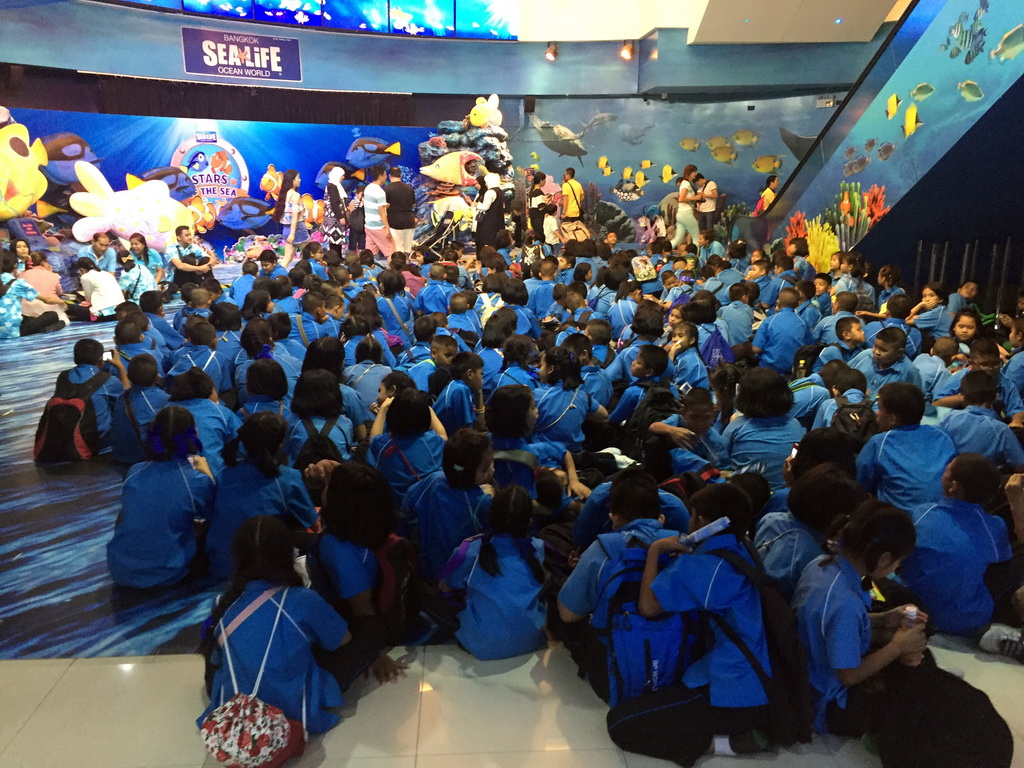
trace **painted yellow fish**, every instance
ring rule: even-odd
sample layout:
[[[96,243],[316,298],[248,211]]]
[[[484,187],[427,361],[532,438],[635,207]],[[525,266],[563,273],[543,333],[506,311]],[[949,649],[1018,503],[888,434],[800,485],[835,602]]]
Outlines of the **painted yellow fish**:
[[[904,137],[907,138],[916,132],[919,127],[923,124],[918,115],[918,108],[916,104],[911,104],[906,111],[904,123],[903,127]]]
[[[541,159],[539,154],[535,151],[530,153],[530,158],[536,162],[537,162]]]
[[[640,167],[643,169],[647,169],[651,168],[653,164],[652,161],[648,160],[642,160],[640,163]]]
[[[631,166],[628,166],[622,170],[622,179],[630,179],[633,174],[633,169]]]
[[[24,125],[13,123],[0,128],[0,222],[22,216],[47,190],[47,179],[38,168],[49,164],[48,154],[41,139],[31,140],[28,130]]]
[[[663,183],[669,183],[677,174],[674,170],[671,165],[665,165],[663,167],[661,176]]]
[[[702,143],[696,138],[684,138],[679,142],[679,146],[684,150],[693,152],[699,149]]]
[[[733,141],[742,146],[752,146],[758,142],[759,138],[759,133],[751,130],[744,129],[736,132],[732,137]]]
[[[600,156],[597,162],[597,168],[603,170],[608,164],[608,160],[607,156]]]
[[[890,120],[894,118],[898,112],[899,108],[903,101],[894,93],[887,99],[886,114],[888,119]]]
[[[642,189],[648,182],[646,175],[642,170],[636,174],[635,178],[635,182],[638,189]]]
[[[734,161],[738,158],[738,154],[734,148],[731,145],[727,144],[714,149],[711,153],[712,158],[716,161],[732,165]]]
[[[529,167],[535,171],[540,169],[540,167],[539,163],[534,163],[529,166]]]
[[[706,143],[707,148],[713,153],[717,149],[722,147],[731,146],[728,138],[721,136],[715,136],[708,139]]]
[[[602,169],[603,176],[609,176],[613,174],[614,172],[611,166],[607,165]]]
[[[781,168],[783,163],[782,159],[783,155],[765,155],[759,157],[753,162],[751,166],[756,172],[766,174],[770,173],[774,170]]]

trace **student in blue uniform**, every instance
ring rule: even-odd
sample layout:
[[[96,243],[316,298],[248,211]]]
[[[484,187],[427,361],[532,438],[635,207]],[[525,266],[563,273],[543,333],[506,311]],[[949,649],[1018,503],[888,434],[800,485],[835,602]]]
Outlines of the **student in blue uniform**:
[[[902,606],[880,613],[869,613],[871,598],[866,586],[890,576],[915,548],[915,530],[906,512],[870,498],[849,518],[838,518],[827,539],[835,544],[826,555],[818,557],[805,568],[792,601],[807,654],[811,684],[816,706],[815,730],[854,738],[879,731],[887,710],[887,686],[870,680],[881,673],[890,685],[898,682],[898,664],[919,664],[927,644],[924,625],[928,617],[921,611],[912,627],[901,626],[908,620]]]
[[[613,392],[612,384],[605,371],[595,363],[593,356],[593,345],[590,339],[583,333],[575,333],[566,338],[560,345],[580,362],[582,379],[582,388],[591,395],[596,402],[606,409],[612,398]]]
[[[443,451],[442,471],[435,472],[412,484],[405,495],[400,531],[408,534],[418,542],[420,576],[434,580],[461,541],[484,531],[492,498],[482,487],[489,485],[494,473],[493,450],[486,434],[467,429],[460,429],[449,437]]]
[[[171,386],[175,378],[191,368],[199,368],[209,375],[214,382],[218,393],[233,389],[233,382],[221,363],[221,359],[216,355],[217,333],[212,324],[205,320],[198,319],[187,322],[183,329],[187,342],[172,354],[165,382],[165,387]]]
[[[745,533],[753,522],[749,496],[731,484],[712,484],[695,493],[690,499],[693,516],[690,523],[691,532],[727,515],[731,523],[724,532],[706,539],[690,553],[677,536],[662,537],[650,544],[637,607],[644,616],[653,617],[664,611],[709,611],[737,633],[768,675],[772,676],[759,594],[756,587],[731,564],[711,552],[723,549],[753,566],[754,562],[745,544]],[[727,736],[734,751],[740,752],[739,739],[754,730],[763,729],[767,722],[767,694],[758,675],[741,650],[714,621],[714,637],[708,652],[685,671],[682,682],[693,694],[676,708],[679,753],[682,761],[695,760],[707,751],[715,735]],[[659,559],[670,552],[679,555],[659,573]]]
[[[284,370],[277,361],[270,359],[260,359],[253,362],[246,372],[246,385],[249,395],[245,403],[237,412],[240,417],[258,413],[273,413],[281,416],[291,423],[293,417],[288,407],[288,383]]]
[[[608,417],[606,410],[600,405],[583,389],[580,363],[564,349],[556,347],[543,352],[540,359],[539,375],[541,383],[535,393],[538,415],[533,437],[563,445],[568,451],[580,451],[584,439],[583,422],[588,418],[604,422]]]
[[[850,368],[840,360],[832,360],[821,368],[818,372],[799,378],[794,378],[789,384],[789,388],[794,397],[794,404],[789,413],[791,417],[796,419],[806,428],[811,427],[820,408],[830,401],[836,376],[841,372]]]
[[[404,370],[408,369],[413,365],[431,357],[431,343],[436,331],[437,324],[432,315],[425,315],[417,318],[412,325],[413,341],[410,345],[407,341],[405,350],[397,357],[397,367]]]
[[[801,280],[794,286],[800,294],[800,303],[796,309],[796,313],[804,322],[810,334],[822,318],[822,314],[813,300],[815,296],[815,288],[813,282],[806,280]]]
[[[259,267],[256,261],[250,260],[246,260],[242,265],[241,275],[232,282],[228,292],[229,296],[231,302],[240,307],[244,304],[245,298],[252,289],[253,283],[259,273]]]
[[[638,308],[630,328],[633,334],[628,346],[620,350],[613,360],[605,369],[609,378],[613,383],[621,381],[632,382],[631,367],[640,347],[645,344],[657,344],[664,331],[662,309],[657,305],[652,303],[644,302]],[[599,344],[595,341],[595,350],[599,348]],[[711,308],[712,322],[714,310]]]
[[[342,364],[344,358],[341,342],[334,338],[321,338],[311,344],[301,364],[302,373],[313,370],[324,370],[332,373],[339,382],[344,380]],[[354,439],[357,443],[363,440],[374,418],[369,409],[364,405],[357,392],[349,386],[341,382],[339,386],[344,407],[343,413],[352,422]]]
[[[922,289],[921,301],[913,307],[910,314],[907,318],[907,323],[913,326],[923,333],[928,332],[933,338],[937,338],[949,335],[952,321],[952,315],[947,306],[949,294],[948,290],[938,282],[927,283]]]
[[[291,326],[289,339],[298,344],[304,349],[317,339],[330,334],[331,326],[326,322],[327,318],[326,304],[323,295],[315,292],[306,292],[301,298],[301,312],[290,314]]]
[[[617,340],[621,337],[624,330],[632,323],[638,304],[642,297],[642,287],[637,281],[628,280],[620,284],[617,292],[615,301],[608,310],[607,316],[612,328],[612,338]]]
[[[865,332],[860,319],[853,317],[842,317],[836,323],[835,332],[839,339],[838,343],[826,346],[820,353],[813,367],[816,373],[826,364],[834,360],[838,360],[848,364],[865,348]]]
[[[997,382],[999,394],[995,407],[1000,416],[1007,419],[1012,427],[1024,426],[1024,402],[1012,381],[1007,377],[1002,377],[1000,349],[992,339],[980,339],[973,344],[970,351],[968,367],[952,374],[945,384],[935,393],[936,399],[933,404],[937,407],[962,408],[965,404],[960,388],[961,382],[969,371],[980,371],[990,374]]]
[[[110,443],[111,419],[114,406],[119,396],[130,384],[123,363],[119,357],[115,356],[110,364],[104,364],[104,348],[101,342],[94,339],[82,339],[75,343],[73,350],[74,367],[62,373],[73,384],[84,384],[102,373],[108,376],[90,398],[94,411],[96,428],[100,447],[108,447]]]
[[[158,385],[159,375],[155,358],[149,354],[141,354],[134,357],[128,365],[127,373],[131,386],[120,395],[112,410],[111,440],[115,457],[120,463],[133,464],[144,461],[146,440],[149,428],[155,416],[169,401],[169,395]]]
[[[867,379],[861,371],[847,367],[836,372],[829,388],[831,399],[826,400],[819,405],[814,415],[812,430],[830,427],[840,404],[857,404],[863,402],[867,397]]]
[[[504,386],[523,385],[535,390],[538,385],[539,377],[533,366],[537,349],[532,339],[525,335],[513,334],[506,340],[502,349],[502,370],[494,381],[494,389]]]
[[[647,431],[650,436],[662,435],[661,448],[649,441],[645,443],[645,463],[650,471],[656,474],[652,465],[659,450],[667,450],[671,469],[662,469],[663,476],[701,468],[708,464],[716,468],[727,466],[728,454],[720,433],[713,429],[717,409],[709,389],[694,386],[682,395],[679,413],[671,415],[662,421],[651,424]]]
[[[458,615],[460,626],[456,636],[461,645],[476,657],[483,660],[506,658],[532,652],[545,645],[546,608],[539,598],[546,580],[543,568],[544,542],[530,536],[532,500],[524,488],[512,485],[497,492],[491,506],[487,534],[466,541],[457,549],[441,573],[441,589],[465,591],[467,605]]]
[[[440,372],[442,376],[449,377],[451,364],[458,351],[457,343],[453,337],[441,335],[435,335],[430,343],[430,355],[408,367],[405,371],[420,390],[426,393],[431,393],[431,379]],[[431,323],[436,326],[431,317]],[[418,322],[424,318],[418,318]]]
[[[143,337],[140,327],[134,319],[126,318],[117,322],[114,333],[115,352],[121,359],[126,367],[134,357],[141,354],[154,354],[154,350],[151,342]],[[164,371],[162,358],[157,363],[161,375]]]
[[[825,536],[837,515],[850,515],[861,503],[866,495],[853,478],[839,465],[831,462],[816,465],[795,480],[787,496],[787,511],[769,512],[757,522],[754,543],[758,548],[766,573],[773,578],[786,601],[791,600],[804,567],[821,554]]]
[[[338,681],[318,664],[313,651],[344,654],[351,637],[347,624],[316,591],[303,588],[301,576],[295,571],[292,540],[284,523],[276,517],[253,517],[240,527],[232,544],[233,575],[205,627],[200,650],[206,660],[206,685],[212,701],[197,721],[200,727],[207,716],[238,692],[253,693],[259,676],[258,698],[282,710],[288,719],[301,723],[309,733],[323,733],[341,721],[336,709],[345,704]],[[225,638],[225,631],[244,610],[251,613]],[[229,671],[228,653],[234,674]]]
[[[435,263],[430,266],[428,280],[418,293],[413,303],[414,310],[420,314],[447,313],[450,297],[456,292],[457,288],[445,280],[445,268],[443,264]]]
[[[345,372],[345,378],[349,386],[357,392],[363,404],[368,408],[376,401],[380,383],[386,376],[392,373],[392,369],[382,363],[383,353],[380,345],[374,337],[370,336],[363,339],[356,348],[356,364],[347,368]]]
[[[774,491],[783,486],[783,462],[791,452],[793,443],[799,442],[806,431],[797,421],[789,416],[793,403],[793,394],[780,374],[765,368],[756,368],[747,371],[740,380],[734,406],[743,415],[730,421],[722,434],[729,457],[729,469],[738,469],[756,462],[764,465],[763,473]]]
[[[709,387],[707,367],[700,355],[697,345],[699,335],[696,325],[690,322],[683,321],[672,326],[672,335],[666,347],[672,365],[670,371],[677,387]]]
[[[196,286],[191,286],[182,291],[186,304],[174,317],[172,325],[179,333],[183,333],[185,322],[191,317],[197,316],[205,319],[209,317],[212,298],[206,289]]]
[[[407,346],[411,343],[414,319],[413,308],[413,302],[406,292],[406,282],[403,273],[392,269],[387,269],[380,273],[378,280],[378,285],[381,294],[376,300],[378,310],[382,318],[387,333],[401,339],[403,346]]]
[[[211,311],[210,322],[217,332],[216,353],[222,369],[233,388],[235,362],[241,351],[241,343],[242,319],[239,307],[229,301],[214,305]]]
[[[409,487],[417,481],[441,469],[441,459],[447,434],[430,407],[427,395],[419,390],[402,389],[396,392],[393,398],[381,404],[371,430],[367,462],[381,471],[391,486],[396,506],[400,506]]]
[[[754,336],[752,344],[752,352],[760,357],[760,365],[786,375],[792,372],[794,356],[798,348],[809,342],[810,334],[807,327],[795,311],[801,296],[795,288],[786,287],[779,291],[776,307],[777,311],[762,322]]]
[[[294,418],[284,443],[284,451],[289,465],[294,467],[304,447],[314,434],[320,434],[329,439],[343,460],[348,460],[351,456],[354,444],[353,423],[344,413],[344,405],[338,379],[333,373],[319,369],[313,369],[302,373],[296,385],[290,408]]]
[[[501,290],[501,297],[505,305],[515,312],[517,319],[515,333],[527,335],[534,339],[540,338],[541,330],[538,319],[527,306],[530,297],[522,281],[514,278],[504,281]],[[541,316],[546,315],[547,306],[545,307]]]
[[[1000,465],[1019,471],[1024,470],[1024,450],[1011,428],[1001,421],[993,406],[999,398],[999,390],[995,378],[983,371],[969,371],[962,379],[960,385],[960,395],[965,406],[964,410],[953,410],[937,426],[952,439],[958,454],[971,453],[981,454]]]
[[[794,270],[794,258],[786,253],[777,253],[772,258],[772,263],[774,276],[765,288],[761,290],[759,300],[762,306],[771,311],[775,308],[780,291],[784,288],[794,286],[799,279]]]
[[[482,332],[482,325],[478,316],[472,308],[476,295],[473,290],[457,292],[451,297],[449,305],[448,325],[452,332],[465,340],[475,343],[473,339],[478,340]]]
[[[644,482],[654,483],[654,479],[647,473],[638,469],[625,469],[615,474],[592,490],[573,525],[572,539],[575,547],[584,550],[592,544],[600,534],[613,530],[614,523],[610,517],[612,492],[616,485],[617,480],[625,481],[631,478],[635,479],[637,473],[645,478]],[[645,510],[642,516],[647,517],[663,515],[665,524],[669,529],[685,531],[689,527],[691,516],[684,502],[677,496],[664,490],[656,488],[658,503]]]
[[[612,424],[623,425],[643,399],[652,385],[662,379],[669,365],[669,353],[659,346],[651,344],[641,344],[630,368],[631,383],[622,394],[615,408],[607,417]]]
[[[214,477],[224,468],[221,454],[224,444],[235,436],[241,424],[239,417],[218,401],[213,380],[205,373],[197,368],[192,368],[176,378],[171,386],[170,399],[172,403],[189,411],[194,418],[206,460]]]
[[[553,301],[553,291],[558,282],[558,267],[557,260],[552,257],[546,257],[538,263],[532,272],[537,277],[531,277],[527,291],[528,295],[527,307],[537,320],[545,318]]]
[[[122,488],[122,502],[113,537],[107,546],[107,559],[113,581],[117,585],[138,588],[165,587],[178,583],[189,574],[198,551],[193,520],[210,518],[214,497],[214,476],[200,451],[207,450],[200,440],[192,415],[181,407],[163,408],[155,417],[147,443],[147,461],[135,465],[129,470]]]
[[[277,347],[272,337],[269,321],[257,316],[247,322],[240,336],[241,351],[236,359],[234,375],[234,386],[238,402],[244,405],[248,398],[246,383],[247,370],[256,359],[272,359],[278,362],[284,371],[289,385],[289,398],[301,371],[302,363],[296,360],[281,349]],[[341,345],[339,341],[337,345],[340,350]]]
[[[823,317],[815,327],[811,335],[816,343],[829,344],[834,344],[840,341],[836,333],[836,324],[841,317],[855,317],[855,312],[857,308],[857,297],[855,293],[843,291],[834,296],[834,313]]]
[[[920,329],[906,323],[906,319],[912,308],[913,301],[904,294],[899,294],[888,301],[885,315],[878,320],[869,323],[864,327],[865,343],[870,347],[878,332],[887,327],[898,327],[907,334],[906,348],[907,356],[911,358],[916,358],[922,348],[922,338]],[[866,321],[872,317],[871,313],[857,313]]]
[[[147,291],[139,298],[139,306],[146,315],[152,327],[159,332],[165,343],[169,352],[184,343],[184,337],[179,334],[165,318],[163,309],[164,301],[164,294],[159,291]]]
[[[941,493],[941,477],[946,466],[957,453],[953,441],[938,428],[921,424],[925,407],[923,392],[913,384],[899,382],[884,385],[878,394],[876,419],[880,433],[870,438],[857,457],[857,480],[867,492],[875,494],[880,500],[906,510],[939,500]]]
[[[869,395],[874,396],[888,383],[899,382],[908,382],[920,388],[921,382],[920,375],[917,369],[906,356],[905,348],[906,334],[898,328],[890,327],[881,330],[875,337],[873,348],[862,351],[849,362],[850,367],[864,372],[867,382]]]
[[[248,416],[239,429],[236,437],[226,443],[223,452],[225,467],[217,477],[216,497],[207,534],[207,547],[211,573],[219,579],[227,579],[232,573],[231,544],[237,530],[245,520],[258,515],[273,515],[285,521],[290,528],[301,530],[315,526],[317,519],[316,510],[307,490],[300,470],[280,465],[278,460],[288,427],[284,417],[266,412]]]
[[[731,345],[736,346],[750,341],[752,337],[753,309],[750,305],[750,292],[746,284],[742,282],[736,282],[728,288],[728,303],[723,305],[717,315],[724,321],[728,330],[727,338]]]

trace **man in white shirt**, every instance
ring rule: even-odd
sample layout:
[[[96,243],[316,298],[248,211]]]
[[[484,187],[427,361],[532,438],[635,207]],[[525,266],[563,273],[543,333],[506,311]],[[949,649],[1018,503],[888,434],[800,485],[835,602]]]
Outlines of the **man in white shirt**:
[[[386,260],[395,252],[395,243],[389,225],[387,212],[388,206],[386,194],[382,186],[385,179],[386,173],[383,166],[375,165],[370,168],[368,172],[372,182],[366,186],[363,195],[363,203],[365,220],[364,227],[367,249],[374,253],[379,254]]]
[[[697,209],[699,228],[702,231],[714,229],[719,193],[717,183],[698,174],[695,181],[699,192],[703,195],[703,200],[697,204]]]

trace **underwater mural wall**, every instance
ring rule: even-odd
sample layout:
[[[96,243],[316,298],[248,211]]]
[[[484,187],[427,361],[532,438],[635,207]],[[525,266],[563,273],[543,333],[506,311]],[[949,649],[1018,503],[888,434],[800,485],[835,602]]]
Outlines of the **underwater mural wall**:
[[[1024,73],[1024,4],[1020,0],[949,0],[849,133],[845,141],[806,188],[788,220],[776,225],[774,237],[808,236],[812,248],[811,261],[821,269],[835,249],[852,249],[989,109]],[[997,190],[978,190],[984,179],[964,179],[964,189],[975,188],[971,194],[988,194]],[[1006,125],[1008,141],[1020,125]],[[999,147],[978,147],[978,152],[999,152]],[[958,190],[936,190],[935,195],[958,194]]]
[[[797,165],[802,147],[790,137],[816,137],[832,114],[832,108],[817,109],[815,96],[792,97],[704,103],[642,98],[601,99],[537,98],[535,113],[527,115],[518,129],[509,128],[509,144],[520,178],[541,170],[560,185],[564,168],[572,166],[584,188],[599,231],[615,229],[624,242],[643,238],[639,217],[653,214],[663,199],[676,191],[675,180],[687,164],[693,164],[725,194],[725,220],[752,210],[769,174],[778,174],[782,180]]]

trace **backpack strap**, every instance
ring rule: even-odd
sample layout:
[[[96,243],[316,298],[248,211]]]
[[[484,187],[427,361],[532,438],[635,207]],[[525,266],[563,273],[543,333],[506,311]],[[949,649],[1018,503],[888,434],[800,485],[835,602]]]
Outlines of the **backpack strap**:
[[[395,317],[398,321],[404,333],[408,336],[410,333],[408,328],[398,312],[391,298],[384,296],[384,300],[386,301]]]
[[[302,322],[302,318],[301,314],[297,314],[294,316],[298,332],[304,347],[309,347],[309,339]]]
[[[478,534],[464,540],[448,561],[439,572],[437,578],[438,582],[444,581],[461,566],[468,556],[468,551],[473,542],[482,539],[485,534]]]
[[[493,458],[494,461],[509,461],[526,465],[531,469],[536,470],[539,464],[537,457],[525,449],[509,449],[505,450],[494,451]]]
[[[70,381],[69,371],[64,371],[59,375],[55,391],[55,395],[60,392],[62,388],[75,387],[81,390],[73,395],[82,399],[87,400],[101,388],[112,375],[102,370],[89,379],[76,385]]]
[[[133,408],[130,395],[131,390],[128,390],[125,394],[125,411],[134,432],[140,443],[144,448],[145,442],[141,433],[141,429]]]

